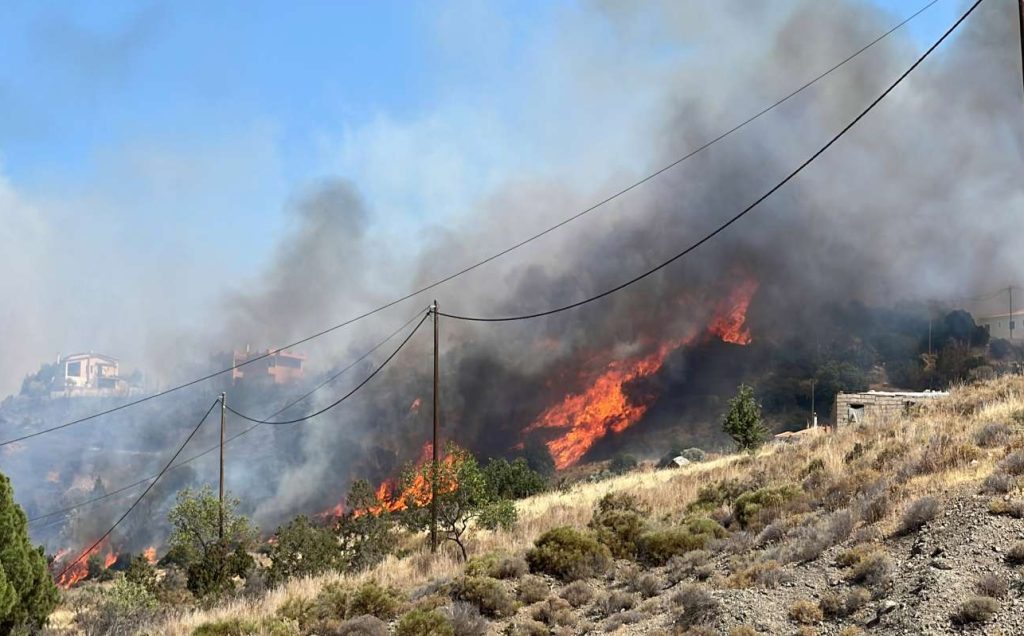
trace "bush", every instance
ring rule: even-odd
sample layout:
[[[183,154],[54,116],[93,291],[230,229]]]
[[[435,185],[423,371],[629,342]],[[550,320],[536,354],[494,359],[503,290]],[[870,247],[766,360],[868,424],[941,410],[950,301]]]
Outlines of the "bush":
[[[298,632],[288,623],[280,619],[261,619],[229,618],[202,624],[192,632],[192,636],[248,636],[254,634],[259,634],[265,636],[297,636]],[[371,636],[377,636],[373,633],[365,632]],[[382,634],[386,635],[386,631]]]
[[[788,615],[791,620],[801,625],[812,625],[821,621],[823,616],[822,610],[812,601],[805,599],[798,599],[789,608]]]
[[[690,461],[696,463],[706,461],[707,457],[707,453],[703,450],[699,448],[688,448],[682,451],[681,456]]]
[[[826,549],[847,539],[852,532],[854,521],[852,514],[847,510],[841,510],[823,518],[811,520],[797,531],[789,542],[778,550],[778,556],[786,562],[807,562],[818,558]]]
[[[733,573],[727,580],[728,587],[738,589],[756,586],[764,588],[776,588],[789,578],[778,562],[773,560],[757,561],[748,566]]]
[[[983,483],[983,491],[988,493],[1001,494],[1005,494],[1010,492],[1015,488],[1016,484],[1017,478],[1002,472],[996,471],[987,477]]]
[[[948,470],[966,465],[972,461],[981,457],[981,451],[973,445],[958,441],[948,434],[940,433],[932,437],[923,450],[919,459],[914,468],[916,474],[930,474]]]
[[[510,463],[504,459],[491,459],[482,470],[484,478],[493,496],[499,499],[522,499],[543,492],[547,486],[547,481],[545,477],[531,468],[525,458],[518,458]]]
[[[648,617],[643,612],[629,610],[616,614],[610,617],[605,624],[604,631],[609,632],[616,631],[624,625],[639,623]]]
[[[151,592],[155,590],[157,585],[157,575],[155,569],[146,556],[142,554],[138,554],[131,558],[128,567],[125,572],[125,579],[129,582],[139,586]]]
[[[778,515],[779,511],[788,503],[796,499],[801,495],[801,491],[797,486],[790,484],[780,486],[761,488],[754,491],[745,492],[737,497],[733,504],[733,514],[735,519],[741,527],[746,529],[757,521],[759,525],[764,526],[773,517]]]
[[[704,587],[692,584],[683,586],[681,590],[672,596],[672,603],[682,608],[674,622],[679,627],[686,628],[710,622],[718,615],[720,604]]]
[[[637,548],[638,555],[643,562],[658,566],[665,565],[673,556],[680,556],[688,552],[705,548],[710,540],[725,537],[728,533],[719,525],[710,519],[697,517],[691,517],[680,527],[648,532],[639,537]]]
[[[40,628],[59,601],[59,593],[47,568],[47,563],[41,547],[32,547],[28,533],[26,514],[14,500],[12,487],[8,478],[0,473],[0,570],[0,633],[10,633],[17,628]]]
[[[497,566],[500,556],[494,553],[490,553],[482,555],[474,556],[467,561],[464,568],[464,574],[467,576],[492,576]]]
[[[631,609],[635,606],[636,600],[632,594],[622,591],[616,590],[600,598],[597,604],[599,610],[602,615],[609,616],[627,610]]]
[[[995,599],[983,596],[974,596],[963,602],[951,616],[952,621],[956,624],[961,625],[984,623],[990,621],[999,610],[1000,606],[999,602]]]
[[[844,618],[850,616],[870,602],[871,596],[867,590],[859,587],[854,587],[844,593],[828,592],[824,593],[819,602],[819,607],[823,615],[830,618]]]
[[[617,455],[609,462],[608,468],[609,472],[618,475],[624,474],[635,469],[638,465],[638,461],[634,456],[627,454]]]
[[[740,625],[742,626],[737,626],[730,629],[728,636],[758,636],[758,632],[754,628],[747,625]]]
[[[556,597],[549,597],[545,602],[541,603],[533,610],[532,615],[534,619],[551,626],[569,626],[575,624],[576,621],[572,613],[570,604],[563,599]]]
[[[488,622],[474,605],[464,602],[455,602],[447,611],[448,618],[452,625],[454,632],[454,636],[485,636],[488,629]]]
[[[609,549],[595,539],[569,527],[559,527],[546,532],[535,541],[535,547],[527,553],[526,559],[532,572],[547,574],[565,581],[571,581],[595,576],[604,573],[609,567],[611,560]]]
[[[919,530],[930,521],[937,517],[941,510],[941,506],[938,500],[934,497],[926,496],[916,500],[907,508],[902,517],[899,532],[902,534],[909,534]]]
[[[608,548],[613,557],[620,558],[632,558],[636,557],[638,540],[646,528],[646,520],[635,511],[627,510],[612,509],[605,511],[596,511],[588,526],[594,533],[597,540]]]
[[[683,555],[670,558],[667,564],[666,574],[669,581],[673,585],[678,583],[688,577],[692,576],[699,579],[698,572],[705,568],[708,568],[708,561],[710,557],[710,552],[703,550],[694,550]]]
[[[741,384],[735,397],[730,400],[728,410],[722,424],[723,430],[732,437],[739,450],[748,451],[759,448],[768,439],[770,432],[762,420],[761,407],[757,402],[752,388]]]
[[[435,610],[414,609],[401,617],[396,627],[395,636],[455,636],[454,627],[447,617]]]
[[[352,593],[348,600],[346,616],[351,617],[362,615],[371,615],[383,620],[387,620],[394,617],[400,604],[399,598],[395,592],[383,588],[372,580],[363,584]]]
[[[215,541],[198,554],[196,560],[189,563],[186,572],[188,590],[198,598],[219,596],[234,589],[234,579],[243,577],[254,565],[254,561],[241,543],[233,543],[226,539],[225,541]]]
[[[313,526],[306,516],[298,516],[286,526],[278,528],[276,534],[276,542],[272,544],[270,552],[271,566],[269,570],[269,579],[271,584],[279,584],[289,578],[311,576],[330,570],[336,570],[344,567],[344,556],[336,536],[327,529]]]
[[[664,587],[664,583],[660,577],[652,573],[646,573],[639,576],[632,585],[632,589],[640,594],[644,598],[650,598],[658,595]]]
[[[984,574],[975,582],[975,590],[982,596],[1000,599],[1005,598],[1008,592],[1008,584],[1005,578],[998,575],[989,573],[990,574]]]
[[[975,440],[978,445],[985,448],[990,448],[1002,446],[1008,443],[1012,432],[1011,428],[1006,423],[990,423],[985,425],[975,433]]]
[[[341,622],[334,631],[334,636],[387,636],[389,632],[386,623],[380,619],[376,617],[368,615],[363,615]]]
[[[567,585],[560,590],[559,596],[567,601],[573,608],[578,608],[590,602],[594,596],[594,591],[585,581],[576,581]]]
[[[1024,451],[1018,450],[1006,456],[998,465],[1001,472],[1014,476],[1019,476],[1024,475]]]
[[[505,632],[513,636],[549,636],[550,632],[549,628],[542,623],[531,619],[524,619],[516,622],[514,625],[510,625]]]
[[[1024,542],[1017,542],[1010,547],[1007,551],[1005,558],[1007,562],[1013,565],[1024,565]]]
[[[520,601],[526,604],[531,604],[543,600],[548,596],[550,589],[548,585],[542,578],[535,576],[526,576],[520,582],[518,588],[517,596]]]
[[[1024,518],[1024,500],[1013,500],[995,499],[990,502],[989,510],[990,514],[1008,516],[1018,519]]]
[[[510,616],[515,613],[516,607],[514,601],[508,594],[500,581],[487,577],[465,577],[454,583],[453,598],[471,603],[484,615],[496,618]]]
[[[490,575],[494,578],[503,579],[518,579],[528,572],[528,565],[524,559],[520,557],[505,557],[498,561],[492,570]]]
[[[847,578],[853,583],[869,587],[879,596],[888,586],[892,582],[894,567],[892,559],[885,552],[874,552],[863,557],[852,569]]]

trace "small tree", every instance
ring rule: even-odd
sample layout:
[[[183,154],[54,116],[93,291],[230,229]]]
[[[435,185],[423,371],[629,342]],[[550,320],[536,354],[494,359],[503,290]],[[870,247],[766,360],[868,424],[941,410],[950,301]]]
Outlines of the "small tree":
[[[483,467],[483,474],[493,495],[501,499],[521,499],[545,491],[547,484],[544,476],[530,468],[525,458],[520,457],[511,462],[503,458],[492,459]]]
[[[343,565],[343,554],[337,537],[327,529],[314,526],[305,515],[294,518],[287,526],[278,528],[275,541],[270,552],[271,565],[269,575],[271,584],[277,584],[291,577],[316,575],[326,571],[340,569]]]
[[[208,485],[197,491],[189,488],[179,491],[176,502],[168,516],[172,528],[169,540],[170,552],[176,561],[184,565],[188,576],[188,588],[198,596],[216,594],[223,590],[234,576],[244,576],[253,561],[246,552],[253,547],[258,537],[258,531],[247,518],[237,513],[238,499],[226,497],[224,508],[224,539],[219,539],[219,520],[220,506],[218,498]]]
[[[768,438],[770,432],[763,422],[761,408],[755,398],[753,389],[745,384],[741,384],[735,397],[730,400],[729,409],[723,422],[723,430],[733,438],[739,450],[750,451],[759,448]]]
[[[364,480],[356,480],[350,487],[346,502],[349,512],[338,519],[335,531],[340,540],[345,566],[353,570],[363,570],[380,562],[394,550],[394,543],[391,532],[395,524],[393,517],[370,484]]]
[[[459,547],[463,560],[469,558],[464,543],[466,533],[473,522],[485,529],[507,528],[515,524],[516,510],[511,501],[497,496],[489,486],[485,477],[476,460],[470,452],[450,443],[446,448],[446,457],[438,463],[436,475],[438,530],[440,540],[453,542]],[[431,503],[429,498],[420,498],[411,495],[406,502],[408,509],[404,522],[411,528],[422,530],[430,528],[431,519]],[[434,476],[433,463],[428,462],[417,469],[406,471],[404,482],[407,491],[415,484],[426,484],[427,494]]]
[[[58,591],[52,580],[41,547],[35,548],[30,543],[27,528],[27,518],[20,506],[15,503],[9,479],[0,473],[0,633],[9,634],[17,628],[39,628],[44,624],[49,614],[56,606],[59,599]]]

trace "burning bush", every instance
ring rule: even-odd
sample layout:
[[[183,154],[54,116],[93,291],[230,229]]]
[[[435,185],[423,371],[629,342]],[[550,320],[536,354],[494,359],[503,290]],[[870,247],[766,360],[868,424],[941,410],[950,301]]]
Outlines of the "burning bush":
[[[436,502],[439,538],[443,541],[452,541],[460,549],[463,560],[469,558],[464,543],[465,535],[473,521],[484,529],[509,528],[514,524],[516,517],[515,508],[509,500],[498,497],[490,487],[484,474],[472,454],[454,444],[448,444],[444,461],[438,462],[436,476],[432,462],[425,462],[419,468],[407,470],[403,480],[404,492],[409,493],[405,502],[408,509],[403,518],[407,526],[415,530],[424,530],[430,527],[431,519],[432,491],[436,491]]]
[[[592,537],[584,534],[570,527],[559,527],[546,532],[535,541],[535,547],[528,552],[526,557],[531,571],[550,575],[565,581],[572,581],[591,577],[604,573],[609,567],[611,561],[609,549]]]

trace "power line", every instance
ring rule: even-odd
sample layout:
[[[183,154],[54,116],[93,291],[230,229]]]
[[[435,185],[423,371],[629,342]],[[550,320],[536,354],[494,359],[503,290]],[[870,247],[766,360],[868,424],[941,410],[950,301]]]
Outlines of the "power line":
[[[231,366],[139,399],[49,428],[1,442],[0,447],[26,440],[88,421],[149,401],[192,386],[323,336],[394,306],[442,285],[512,252],[598,209],[652,180],[733,134],[804,91],[854,59],[902,27],[939,1],[932,0],[921,8],[855,52],[780,99],[743,121],[661,168],[579,212],[492,255],[434,281],[407,294],[300,340]]]
[[[269,419],[281,414],[332,382],[367,358],[403,331],[421,315],[418,311],[414,316],[397,329],[362,354],[350,363],[323,381],[311,390],[296,398],[267,417]],[[106,493],[57,510],[35,516],[28,519],[29,524],[52,517],[67,513],[79,508],[110,498],[156,479],[157,475],[153,475]],[[219,445],[215,445],[171,467],[172,471],[219,449]],[[227,438],[225,445],[241,437],[258,428],[262,424],[255,424]]]
[[[858,115],[817,151],[773,187],[737,214],[711,232],[682,251],[643,273],[610,289],[580,301],[544,311],[528,314],[499,317],[466,316],[439,312],[442,316],[458,320],[480,322],[504,322],[525,320],[547,316],[579,307],[606,297],[638,282],[684,257],[712,239],[742,218],[795,177],[849,131],[907,77],[915,69],[972,13],[982,0],[977,0],[974,4],[892,84],[876,98]]]
[[[153,481],[111,527],[98,539],[60,572],[55,578],[59,579],[103,542],[116,528],[138,505],[152,489],[163,475],[169,470],[174,461],[180,454],[198,431],[219,401],[214,401],[185,440]]]
[[[376,376],[403,348],[431,314],[429,312],[424,314],[420,321],[397,348],[369,375],[359,384],[350,391],[324,408],[302,417],[283,421],[272,421],[254,418],[238,411],[230,406],[226,407],[228,411],[241,418],[259,424],[277,426],[294,424],[314,418],[338,405],[350,397]]]

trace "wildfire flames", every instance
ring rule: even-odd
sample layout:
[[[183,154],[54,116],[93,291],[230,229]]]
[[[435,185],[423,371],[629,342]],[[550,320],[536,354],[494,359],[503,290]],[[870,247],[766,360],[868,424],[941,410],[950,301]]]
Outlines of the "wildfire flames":
[[[88,576],[88,561],[93,555],[103,553],[103,568],[107,569],[116,562],[118,554],[110,549],[105,541],[82,554],[73,565],[56,580],[58,586],[67,589]],[[65,549],[60,551],[54,561],[55,566],[62,561],[62,557],[70,551]]]
[[[718,304],[716,315],[709,326],[708,331],[726,342],[741,345],[748,345],[752,340],[750,329],[746,324],[746,316],[751,300],[759,285],[756,280],[751,279],[746,281],[734,289],[732,293]]]
[[[612,361],[598,377],[581,393],[568,395],[559,403],[545,410],[524,432],[547,428],[570,430],[546,443],[558,469],[563,469],[574,464],[600,439],[611,433],[620,433],[639,421],[647,411],[649,404],[633,404],[624,389],[627,383],[657,373],[668,354],[679,347],[692,341],[693,337],[662,343],[655,352],[639,358]],[[741,345],[750,344],[752,337],[746,323],[746,314],[752,297],[759,285],[756,281],[748,280],[737,287],[719,303],[708,327],[708,333],[730,343]]]
[[[157,555],[155,546],[150,546],[143,551],[143,555],[151,565],[156,564],[157,560]]]

